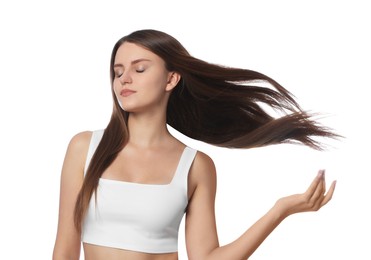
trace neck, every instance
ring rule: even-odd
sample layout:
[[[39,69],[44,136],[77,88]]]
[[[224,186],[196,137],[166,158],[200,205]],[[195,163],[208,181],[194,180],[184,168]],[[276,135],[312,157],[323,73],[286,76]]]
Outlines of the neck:
[[[154,113],[146,114],[141,114],[131,113],[128,119],[129,139],[129,143],[133,144],[140,147],[147,148],[161,145],[166,139],[170,137],[170,134],[167,128],[166,123],[166,114],[162,113],[152,114]]]

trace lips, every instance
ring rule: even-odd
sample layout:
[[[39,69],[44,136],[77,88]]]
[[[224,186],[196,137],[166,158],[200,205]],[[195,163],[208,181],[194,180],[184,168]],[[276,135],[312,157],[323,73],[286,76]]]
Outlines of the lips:
[[[123,89],[120,93],[121,96],[126,97],[127,97],[137,92],[129,89]]]

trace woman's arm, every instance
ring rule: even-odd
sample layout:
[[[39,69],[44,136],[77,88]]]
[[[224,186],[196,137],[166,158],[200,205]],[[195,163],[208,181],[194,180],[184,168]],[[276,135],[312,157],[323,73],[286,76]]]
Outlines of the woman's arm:
[[[57,234],[53,254],[53,260],[60,260],[64,259],[75,260],[79,259],[81,243],[80,240],[80,233],[75,228],[73,218],[75,203],[78,193],[79,192],[83,182],[84,174],[83,174],[87,152],[91,136],[91,132],[83,132],[73,137],[70,142],[67,150],[62,169],[60,187],[60,194],[58,226]]]
[[[195,161],[191,174],[191,183],[196,182],[196,188],[190,202],[186,222],[186,234],[187,250],[189,259],[228,259],[235,260],[248,259],[260,245],[279,224],[287,217],[295,213],[310,211],[316,211],[326,204],[332,197],[335,187],[335,182],[333,182],[326,195],[325,193],[326,189],[325,184],[324,172],[320,171],[305,193],[293,195],[279,199],[273,207],[260,219],[254,224],[242,235],[232,243],[219,247],[215,223],[214,202],[216,187],[216,179],[215,168],[211,160],[204,155]]]

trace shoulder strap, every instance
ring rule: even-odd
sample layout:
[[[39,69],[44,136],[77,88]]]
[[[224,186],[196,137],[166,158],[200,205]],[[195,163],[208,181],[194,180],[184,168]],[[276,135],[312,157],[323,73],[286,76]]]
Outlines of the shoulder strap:
[[[197,151],[197,150],[194,149],[187,146],[185,148],[181,157],[172,183],[178,184],[182,186],[187,190],[188,173],[196,155]]]
[[[84,170],[84,177],[85,175],[91,160],[95,152],[95,151],[99,144],[103,135],[104,131],[103,129],[101,130],[97,130],[93,131],[91,138],[87,155]]]

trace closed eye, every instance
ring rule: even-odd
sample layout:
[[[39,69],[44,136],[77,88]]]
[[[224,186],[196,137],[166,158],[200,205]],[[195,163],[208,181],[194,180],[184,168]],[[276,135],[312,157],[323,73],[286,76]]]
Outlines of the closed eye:
[[[120,78],[123,74],[123,70],[119,69],[118,69],[114,71],[114,75],[116,78]]]

